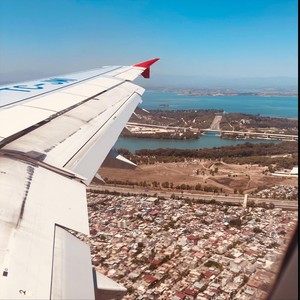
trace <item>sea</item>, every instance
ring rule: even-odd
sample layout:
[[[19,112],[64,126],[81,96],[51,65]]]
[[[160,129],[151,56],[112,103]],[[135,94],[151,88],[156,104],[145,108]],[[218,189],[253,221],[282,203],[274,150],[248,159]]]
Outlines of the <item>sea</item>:
[[[143,96],[143,102],[140,106],[145,109],[181,110],[202,109],[219,109],[231,113],[235,112],[249,114],[259,114],[263,116],[294,118],[298,118],[298,97],[266,96],[194,96],[182,95],[170,92],[146,91]]]
[[[183,95],[171,92],[151,91],[145,91],[143,98],[143,102],[140,107],[147,110],[159,109],[162,110],[182,110],[215,109],[222,110],[228,113],[238,112],[248,114],[259,114],[263,116],[286,118],[293,118],[298,119],[298,97],[267,96],[193,96]],[[235,145],[247,142],[256,143],[268,142],[279,143],[279,141],[269,140],[233,140],[223,139],[215,134],[206,134],[195,140],[169,140],[157,139],[129,138],[119,137],[114,147],[127,149],[132,152],[141,149],[173,148],[182,149],[197,149],[210,148]]]

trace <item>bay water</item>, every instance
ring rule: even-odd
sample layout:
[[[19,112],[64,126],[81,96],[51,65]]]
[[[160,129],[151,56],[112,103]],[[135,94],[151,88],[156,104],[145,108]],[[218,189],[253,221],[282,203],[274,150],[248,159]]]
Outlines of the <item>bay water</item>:
[[[159,109],[162,110],[183,110],[214,109],[223,110],[226,112],[236,112],[248,114],[258,114],[265,116],[287,118],[298,118],[298,97],[292,97],[272,96],[268,97],[258,96],[194,96],[180,95],[175,93],[154,91],[146,91],[143,96],[143,102],[140,107],[147,110]],[[235,145],[247,142],[256,143],[270,142],[279,143],[279,141],[267,140],[229,140],[220,138],[218,135],[210,134],[206,134],[195,140],[169,140],[157,139],[129,138],[119,137],[114,147],[127,149],[132,152],[136,150],[143,149],[171,148],[184,149],[200,149]]]
[[[217,109],[232,113],[235,112],[249,114],[258,114],[265,116],[288,118],[298,118],[298,97],[268,96],[194,96],[182,95],[170,92],[146,91],[143,96],[143,103],[139,106],[145,109],[177,110],[204,109]]]

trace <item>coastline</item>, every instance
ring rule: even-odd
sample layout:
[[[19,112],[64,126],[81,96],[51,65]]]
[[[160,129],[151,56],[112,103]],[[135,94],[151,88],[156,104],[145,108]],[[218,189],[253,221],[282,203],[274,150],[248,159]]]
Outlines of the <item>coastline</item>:
[[[202,109],[218,109],[233,113],[238,112],[248,114],[270,117],[289,118],[298,119],[298,96],[271,96],[267,97],[263,96],[251,96],[247,95],[241,96],[204,96],[206,95],[198,96],[179,95],[174,91],[147,90],[143,95],[143,102],[139,107],[149,110],[157,109],[164,110]],[[158,107],[162,104],[168,104],[168,107]]]
[[[222,113],[222,111],[214,109],[200,110],[149,110],[146,112],[139,107],[127,123],[126,128],[122,133],[115,147],[132,150],[132,148],[141,149],[141,144],[143,144],[143,148],[176,148],[197,149],[232,145],[249,142],[254,143],[259,143],[268,142],[275,143],[281,141],[297,141],[298,137],[298,125],[297,120],[277,117],[265,117],[241,113]],[[125,141],[132,142],[131,146]]]

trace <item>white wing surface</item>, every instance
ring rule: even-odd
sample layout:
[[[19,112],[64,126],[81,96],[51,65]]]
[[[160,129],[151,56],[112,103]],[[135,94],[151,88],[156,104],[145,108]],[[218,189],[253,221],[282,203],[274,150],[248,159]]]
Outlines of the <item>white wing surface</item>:
[[[159,59],[155,59],[127,67],[106,67],[88,72],[71,74],[59,77],[0,87],[0,299],[96,299],[106,299],[124,293],[125,289],[115,283],[102,287],[103,282],[112,282],[108,279],[101,282],[101,276],[96,276],[92,270],[89,247],[70,234],[66,229],[70,229],[89,234],[89,229],[86,198],[86,187],[91,181],[117,139],[120,133],[136,107],[140,102],[144,89],[130,82],[140,74],[148,78],[150,66]],[[110,285],[115,292],[110,294]]]

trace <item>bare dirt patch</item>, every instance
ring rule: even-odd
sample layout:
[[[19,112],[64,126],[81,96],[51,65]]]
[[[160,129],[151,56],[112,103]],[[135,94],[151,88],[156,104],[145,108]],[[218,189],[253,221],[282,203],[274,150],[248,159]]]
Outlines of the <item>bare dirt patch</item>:
[[[128,181],[140,183],[145,181],[149,186],[155,181],[161,183],[166,182],[173,183],[174,187],[183,184],[194,186],[198,184],[202,186],[214,186],[220,188],[227,193],[234,193],[234,189],[245,192],[250,192],[259,187],[267,187],[275,185],[285,185],[298,186],[298,182],[297,178],[279,177],[264,174],[266,167],[254,165],[240,165],[228,164],[206,160],[196,160],[192,162],[176,163],[158,163],[154,165],[140,165],[134,170],[117,169],[113,168],[103,167],[99,170],[101,177],[110,180],[116,180],[124,182]]]

